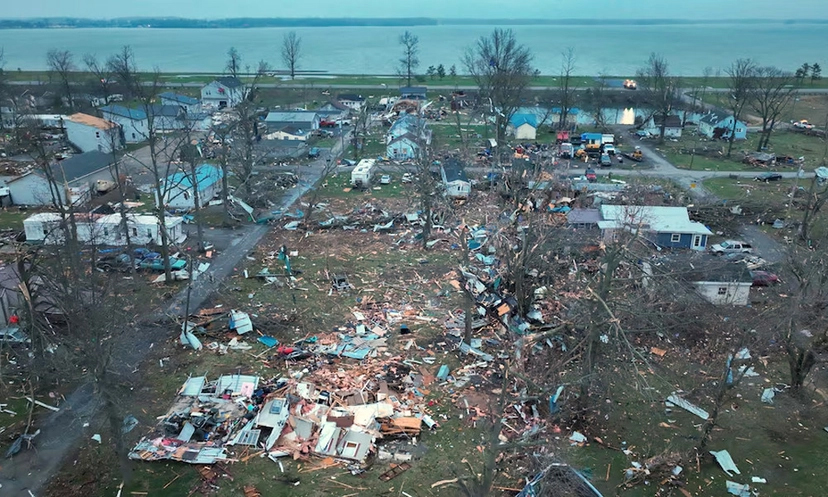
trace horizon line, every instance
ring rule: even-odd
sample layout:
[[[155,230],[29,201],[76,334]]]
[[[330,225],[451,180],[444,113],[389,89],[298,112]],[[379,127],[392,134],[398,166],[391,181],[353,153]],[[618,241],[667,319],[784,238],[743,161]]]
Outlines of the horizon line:
[[[564,18],[474,17],[401,16],[395,17],[369,17],[349,16],[327,17],[313,16],[291,17],[266,16],[260,17],[216,17],[208,18],[173,16],[139,16],[93,17],[51,16],[53,17],[0,17],[0,22],[7,21],[92,21],[96,22],[111,21],[172,20],[206,22],[239,21],[249,20],[262,21],[272,20],[287,21],[396,21],[438,21],[443,22],[452,21],[475,22],[509,21],[534,23],[547,22],[561,23],[570,22],[583,22],[587,21],[597,23],[627,22],[642,23],[662,22],[667,23],[709,23],[713,24],[766,22],[771,23],[815,23],[828,22],[828,18],[744,18],[722,19],[687,18],[661,18],[617,17],[612,19],[580,17]]]

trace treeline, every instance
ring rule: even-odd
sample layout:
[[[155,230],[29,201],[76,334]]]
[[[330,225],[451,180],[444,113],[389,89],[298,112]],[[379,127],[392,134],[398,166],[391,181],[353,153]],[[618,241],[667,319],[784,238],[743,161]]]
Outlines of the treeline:
[[[106,19],[65,18],[0,19],[0,29],[88,28],[176,28],[183,29],[290,27],[385,26],[484,25],[666,25],[765,24],[769,23],[795,25],[800,24],[828,24],[828,20],[816,19],[741,19],[719,20],[655,19],[486,19],[464,18],[441,19],[435,18],[253,18],[197,19],[166,17],[142,17]]]
[[[154,18],[139,18],[95,19],[69,18],[15,19],[0,20],[0,29],[84,28],[170,28],[189,29],[234,28],[293,27],[377,26],[426,26],[439,24],[436,19],[422,18],[390,18],[386,19],[368,18],[241,18],[217,19]]]

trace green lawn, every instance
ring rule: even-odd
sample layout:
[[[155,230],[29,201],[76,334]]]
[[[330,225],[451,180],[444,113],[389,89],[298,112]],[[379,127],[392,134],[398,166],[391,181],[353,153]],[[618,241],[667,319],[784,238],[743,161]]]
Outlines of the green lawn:
[[[694,134],[685,133],[683,137],[675,142],[669,140],[657,146],[668,160],[677,167],[686,169],[720,171],[760,170],[742,162],[745,153],[755,152],[758,144],[759,133],[749,133],[747,140],[735,142],[730,159],[726,157],[728,143],[724,141],[716,141],[699,138]],[[820,165],[825,144],[824,139],[786,131],[773,132],[767,151],[782,156],[805,157],[804,169],[812,170]],[[784,171],[795,171],[797,166],[779,165],[774,169]],[[691,153],[695,148],[696,154]]]
[[[751,199],[755,201],[770,204],[782,204],[787,203],[789,195],[796,181],[792,179],[785,179],[768,183],[757,181],[751,178],[733,178],[722,177],[703,180],[703,186],[712,193],[724,200],[742,200]],[[799,186],[807,186],[808,181],[800,181]]]
[[[23,230],[23,220],[35,213],[31,211],[23,211],[19,210],[15,207],[9,207],[0,210],[0,230],[10,229],[17,230]]]
[[[350,183],[350,171],[340,171],[334,176],[328,178],[320,187],[320,199],[331,198],[352,198],[356,197],[363,198],[392,198],[404,196],[408,187],[400,182],[401,173],[385,172],[380,165],[377,173],[374,178],[374,183],[371,189],[364,191],[352,189]],[[379,185],[380,176],[384,174],[390,174],[392,177],[392,183],[388,185]]]

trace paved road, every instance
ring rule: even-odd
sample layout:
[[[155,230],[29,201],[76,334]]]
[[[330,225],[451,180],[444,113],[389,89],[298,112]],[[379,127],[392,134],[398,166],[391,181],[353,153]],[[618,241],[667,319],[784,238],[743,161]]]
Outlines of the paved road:
[[[41,428],[41,433],[35,440],[36,450],[27,450],[0,465],[0,495],[29,497],[29,490],[37,497],[51,477],[61,468],[66,456],[79,444],[82,437],[88,437],[92,434],[82,426],[94,418],[101,406],[91,384],[84,384],[69,395],[61,406],[61,411],[41,417],[36,424]],[[171,339],[178,332],[171,332],[168,325],[161,324],[168,315],[183,316],[188,291],[185,287],[167,304],[144,317],[135,327],[122,334],[114,351],[113,365],[117,368],[122,383],[140,384],[140,367],[154,345]],[[193,283],[190,305],[191,310],[198,309],[210,295],[217,291],[224,279],[228,277],[268,231],[268,225],[253,225],[240,228],[238,237],[230,242],[230,248],[224,251],[214,259],[208,272]],[[326,158],[321,158],[304,169],[303,180],[292,189],[287,191],[278,207],[286,211],[315,184],[325,168]],[[350,142],[347,135],[345,140],[337,143],[331,151],[331,156],[335,158],[342,152],[342,143]]]
[[[301,83],[291,82],[287,83],[259,83],[257,87],[264,88],[304,89],[312,87],[321,89],[325,88],[338,89],[392,89],[398,86],[390,78],[391,84],[373,84],[369,85],[339,84],[327,83],[323,80]],[[479,87],[475,85],[427,85],[429,90],[451,91],[456,90],[475,90]],[[197,82],[176,82],[168,81],[163,84],[169,88],[201,88],[205,84]],[[794,90],[801,94],[828,94],[828,88],[803,88]],[[37,86],[47,84],[43,81],[10,81],[9,84],[23,86]],[[557,86],[539,86],[535,85],[527,88],[532,91],[543,91],[557,88]],[[726,88],[707,88],[707,93],[725,93],[731,91]],[[615,91],[624,92],[631,91],[620,87],[607,87],[604,91]],[[593,87],[575,87],[574,90],[581,91],[589,89]],[[692,92],[690,88],[681,89],[682,93]],[[153,83],[145,83],[149,86]],[[78,85],[81,83],[72,83]]]

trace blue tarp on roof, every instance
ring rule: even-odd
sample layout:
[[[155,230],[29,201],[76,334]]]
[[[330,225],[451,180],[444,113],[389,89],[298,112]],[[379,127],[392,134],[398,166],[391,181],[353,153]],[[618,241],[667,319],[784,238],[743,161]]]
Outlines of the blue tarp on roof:
[[[200,191],[204,190],[221,180],[222,176],[222,172],[220,168],[209,164],[202,164],[196,168],[196,179]],[[183,189],[188,189],[192,187],[191,176],[183,172],[179,172],[169,176],[166,180],[168,184],[178,186]]]

